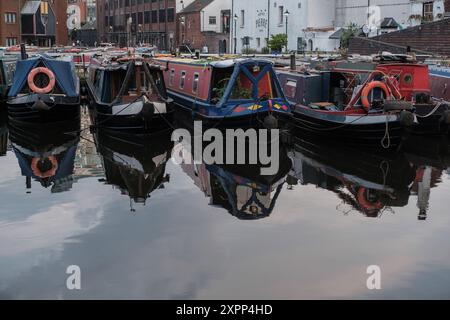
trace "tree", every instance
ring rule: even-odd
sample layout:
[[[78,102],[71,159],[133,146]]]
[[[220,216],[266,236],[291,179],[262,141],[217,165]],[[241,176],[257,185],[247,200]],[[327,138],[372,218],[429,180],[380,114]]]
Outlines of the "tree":
[[[357,35],[360,30],[360,28],[357,24],[353,23],[350,23],[344,30],[341,36],[340,42],[341,44],[341,49],[347,49],[349,46],[350,39],[356,35]]]
[[[285,34],[275,34],[277,35],[272,35],[271,38],[268,43],[268,47],[273,51],[281,52],[283,48],[287,46],[287,35]]]

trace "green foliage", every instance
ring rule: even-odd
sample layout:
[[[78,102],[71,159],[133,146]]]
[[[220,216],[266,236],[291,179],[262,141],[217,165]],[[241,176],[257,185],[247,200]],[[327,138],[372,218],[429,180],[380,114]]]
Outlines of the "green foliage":
[[[244,47],[246,48],[243,48],[242,53],[248,55],[252,54],[256,54],[259,52],[255,49],[251,49],[253,48]]]
[[[341,36],[340,42],[341,44],[341,49],[347,49],[349,45],[350,39],[356,35],[357,35],[360,29],[360,28],[357,24],[353,23],[351,23],[345,28]]]
[[[287,44],[287,35],[285,34],[275,34],[277,35],[272,35],[271,38],[268,43],[269,48],[273,51],[276,51],[281,52],[283,49]]]
[[[266,47],[264,47],[261,49],[261,53],[264,54],[270,54],[270,48]]]

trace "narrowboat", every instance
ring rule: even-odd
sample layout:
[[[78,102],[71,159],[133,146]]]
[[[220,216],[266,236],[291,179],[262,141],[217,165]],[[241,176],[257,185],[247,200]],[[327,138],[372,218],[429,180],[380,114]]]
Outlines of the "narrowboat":
[[[87,85],[90,102],[89,107],[94,126],[99,129],[108,130],[117,134],[143,135],[156,133],[172,127],[174,110],[172,100],[167,95],[163,74],[160,66],[148,63],[143,57],[131,56],[111,57],[102,60],[92,59],[88,69]]]
[[[69,190],[72,184],[71,178],[72,178],[77,147],[79,142],[79,130],[80,126],[79,121],[74,121],[61,125],[56,125],[52,127],[47,127],[45,131],[41,125],[24,127],[16,122],[9,122],[8,126],[12,148],[15,154],[22,173],[26,180],[26,184],[27,192],[31,192],[32,180],[39,182],[43,188],[50,188],[52,193],[57,193]],[[66,133],[69,130],[76,132],[72,134]]]
[[[164,76],[166,81],[169,96],[173,98],[178,109],[188,113],[195,119],[202,120],[205,126],[220,127],[239,127],[246,126],[261,127],[265,126],[270,129],[283,127],[291,115],[291,107],[286,99],[274,70],[273,63],[265,60],[249,59],[235,59],[214,61],[208,60],[164,57],[153,60],[165,68]]]
[[[279,145],[278,155],[280,156],[276,159],[278,166],[276,172],[270,175],[261,175],[261,168],[266,167],[258,161],[256,164],[245,164],[210,164],[203,162],[194,162],[194,156],[195,150],[194,141],[188,141],[184,140],[174,146],[174,154],[185,154],[184,161],[180,165],[185,174],[190,177],[195,186],[202,191],[209,200],[209,205],[216,208],[223,208],[231,215],[240,220],[259,220],[271,216],[276,205],[278,198],[286,184],[287,176],[292,166],[291,160],[288,156],[287,150],[284,145]],[[249,155],[250,146],[247,142],[245,146],[245,153]],[[226,152],[230,150],[224,149],[224,155],[226,158]],[[184,129],[190,130],[189,127],[183,126]],[[202,154],[205,149],[206,145],[203,145]],[[234,155],[238,154],[234,149]],[[268,150],[272,150],[270,146]]]
[[[409,133],[422,134],[444,134],[448,131],[450,110],[448,103],[434,99],[431,93],[428,66],[418,63],[412,56],[384,53],[375,57],[370,61],[328,61],[316,65],[317,70],[303,68],[300,72],[279,69],[278,73],[284,89],[291,102],[297,105],[295,114],[314,122],[318,121],[303,114],[308,111],[309,104],[316,109],[331,109],[335,112],[347,111],[334,116],[346,116],[356,110],[356,118],[348,119],[349,124],[342,121],[337,123],[329,123],[331,127],[342,126],[346,131],[342,136],[351,134],[355,125],[355,130],[363,144],[365,138],[376,141],[385,137],[385,132],[389,132],[391,138],[396,139],[403,126]],[[387,131],[386,125],[381,124],[389,117],[393,120],[388,122],[391,130]],[[374,118],[364,118],[357,120],[364,111],[369,116],[377,116]],[[414,122],[412,125],[410,115],[406,115],[405,111],[414,113]],[[363,127],[360,120],[366,121],[370,119],[370,124]],[[314,126],[309,125],[310,129],[321,130],[320,125]],[[340,136],[340,130],[336,130],[336,136]],[[312,113],[316,115],[325,115],[322,113]],[[328,117],[330,121],[336,117]],[[311,123],[303,123],[304,127]]]
[[[76,74],[74,65],[70,57],[56,59],[43,55],[23,60],[17,61],[15,73],[12,86],[9,92],[7,101],[9,118],[28,123],[52,123],[77,119],[80,117],[80,84],[79,79]]]
[[[133,139],[121,139],[100,129],[94,136],[98,152],[100,153],[105,174],[105,184],[111,185],[119,189],[123,195],[127,195],[130,199],[131,211],[134,211],[133,204],[140,204],[145,205],[152,192],[164,188],[165,184],[170,183],[170,175],[166,173],[166,165],[171,157],[171,153],[173,146],[171,139],[171,128],[154,136],[149,136],[147,141],[143,143],[139,142],[139,138]]]
[[[376,149],[389,149],[398,148],[404,135],[404,129],[414,124],[415,119],[412,105],[402,101],[390,100],[391,92],[388,86],[381,77],[376,77],[371,81],[356,77],[353,73],[341,72],[321,72],[317,74],[294,73],[284,74],[280,71],[280,78],[285,80],[285,90],[288,97],[299,98],[295,103],[293,113],[292,121],[294,133],[299,132],[304,135],[333,141],[338,143]]]
[[[289,153],[293,163],[293,167],[289,175],[290,189],[295,189],[297,185],[313,185],[332,192],[336,194],[340,202],[336,209],[346,215],[353,211],[358,212],[367,217],[373,218],[380,217],[384,212],[389,211],[393,207],[403,207],[407,205],[410,195],[409,187],[414,180],[415,174],[415,169],[400,152],[392,155],[365,152],[360,149],[328,143],[318,143],[312,139],[295,138],[293,146]]]
[[[450,101],[450,67],[433,64],[429,65],[430,79],[431,92],[433,97],[437,99],[441,99],[448,102]]]

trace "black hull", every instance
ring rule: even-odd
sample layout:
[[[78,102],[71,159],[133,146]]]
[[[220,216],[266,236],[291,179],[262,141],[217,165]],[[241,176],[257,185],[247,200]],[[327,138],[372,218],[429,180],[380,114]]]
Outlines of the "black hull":
[[[41,124],[45,124],[76,120],[80,118],[80,107],[79,102],[77,103],[64,104],[64,103],[55,104],[50,110],[33,110],[30,104],[25,104],[15,103],[10,101],[8,104],[8,117],[15,120],[28,123]]]
[[[174,120],[174,111],[170,110],[164,114],[148,114],[140,113],[133,115],[113,115],[100,112],[98,106],[90,109],[91,120],[95,128],[113,134],[126,136],[131,135],[141,135],[141,136],[157,134],[173,128]]]
[[[15,141],[20,141],[21,145],[29,146],[30,149],[35,148],[44,148],[50,145],[61,145],[73,139],[79,135],[81,126],[79,120],[71,120],[54,123],[51,127],[47,124],[32,124],[15,120],[16,119],[9,119],[8,127],[11,138]]]
[[[410,131],[414,134],[423,135],[446,135],[449,131],[449,125],[446,119],[446,113],[450,109],[447,105],[443,105],[437,109],[434,113],[430,115],[433,110],[435,106],[433,105],[415,105],[415,114],[417,115],[417,119],[418,123],[413,126]]]
[[[342,124],[330,121],[327,121],[309,116],[299,112],[294,111],[292,119],[292,127],[294,136],[299,136],[303,137],[329,141],[343,145],[357,147],[361,147],[369,149],[397,149],[400,145],[405,134],[404,128],[399,121],[394,122],[390,122],[387,129],[386,122],[381,122],[363,125],[357,124]]]

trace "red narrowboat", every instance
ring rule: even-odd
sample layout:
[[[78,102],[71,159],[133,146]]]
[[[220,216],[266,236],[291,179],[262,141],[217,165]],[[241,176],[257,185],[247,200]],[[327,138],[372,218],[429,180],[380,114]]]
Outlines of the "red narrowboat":
[[[263,125],[268,128],[277,128],[283,126],[291,115],[291,108],[285,97],[277,77],[274,71],[272,62],[264,60],[246,59],[239,59],[215,61],[197,59],[175,58],[165,57],[154,60],[165,67],[164,75],[168,93],[180,110],[186,111],[196,119],[203,120],[205,124],[218,127],[223,125],[227,127],[256,126]]]

